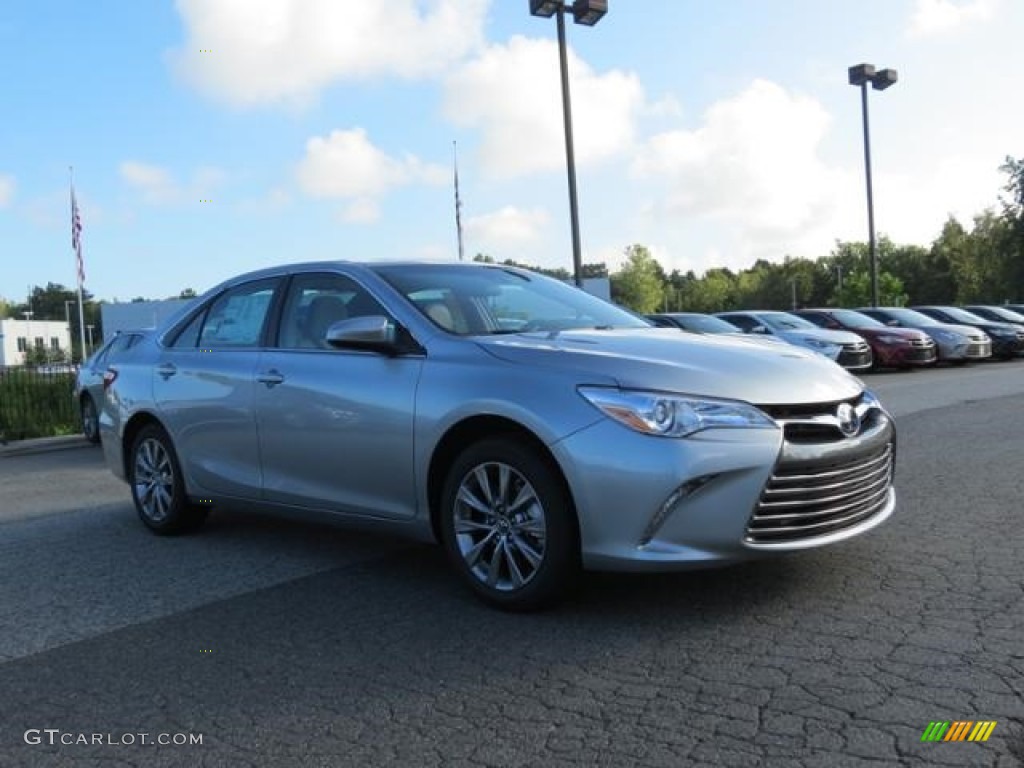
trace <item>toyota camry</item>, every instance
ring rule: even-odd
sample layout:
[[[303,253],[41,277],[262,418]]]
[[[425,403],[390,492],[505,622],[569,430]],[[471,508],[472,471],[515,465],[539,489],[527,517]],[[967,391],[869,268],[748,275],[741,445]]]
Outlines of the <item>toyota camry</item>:
[[[328,262],[285,266],[246,274],[214,287],[105,371],[100,431],[107,463],[128,485],[141,522],[159,535],[195,530],[217,506],[320,514],[441,544],[461,580],[486,602],[508,609],[534,609],[562,597],[582,570],[668,570],[735,562],[833,544],[873,529],[893,512],[894,423],[877,399],[856,379],[826,357],[788,345],[760,345],[651,327],[645,320],[564,283],[527,271],[498,265]]]

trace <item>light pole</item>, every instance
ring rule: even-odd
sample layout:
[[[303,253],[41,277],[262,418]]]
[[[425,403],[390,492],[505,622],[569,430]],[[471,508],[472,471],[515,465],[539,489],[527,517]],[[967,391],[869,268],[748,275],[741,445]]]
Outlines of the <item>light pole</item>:
[[[562,0],[529,0],[530,11],[533,16],[548,18],[556,15],[560,61],[563,110],[572,241],[574,281],[578,287],[583,287],[582,265],[572,123],[565,26],[565,14],[567,10],[572,13],[575,23],[587,26],[594,26],[607,12],[607,0],[575,0],[569,4]]]
[[[872,180],[870,148],[867,85],[870,83],[875,90],[883,90],[897,82],[898,76],[896,70],[890,69],[877,70],[873,65],[864,63],[848,68],[849,84],[861,87],[863,131],[868,218],[871,279],[871,300],[873,308],[879,305],[877,248],[874,221]]]

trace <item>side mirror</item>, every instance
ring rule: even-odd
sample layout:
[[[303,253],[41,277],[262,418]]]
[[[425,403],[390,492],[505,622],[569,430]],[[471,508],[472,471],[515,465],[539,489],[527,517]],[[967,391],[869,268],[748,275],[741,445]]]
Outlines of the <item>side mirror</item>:
[[[329,326],[325,335],[326,342],[332,347],[339,349],[359,349],[378,352],[389,355],[397,354],[398,349],[396,328],[386,316],[374,315],[357,317],[336,322]]]
[[[899,321],[898,321],[894,319],[890,319],[885,322],[885,326],[886,325],[890,327],[899,327]]]
[[[763,325],[758,325],[751,328],[750,333],[765,335],[770,333],[767,327]]]

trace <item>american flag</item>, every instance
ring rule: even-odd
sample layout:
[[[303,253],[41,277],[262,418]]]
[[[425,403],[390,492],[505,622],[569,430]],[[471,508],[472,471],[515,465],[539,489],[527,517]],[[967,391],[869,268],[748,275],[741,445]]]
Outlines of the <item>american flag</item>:
[[[71,188],[71,217],[72,239],[72,246],[76,254],[78,285],[80,289],[83,285],[85,280],[84,265],[82,253],[81,233],[82,229],[81,219],[79,210],[73,187]]]

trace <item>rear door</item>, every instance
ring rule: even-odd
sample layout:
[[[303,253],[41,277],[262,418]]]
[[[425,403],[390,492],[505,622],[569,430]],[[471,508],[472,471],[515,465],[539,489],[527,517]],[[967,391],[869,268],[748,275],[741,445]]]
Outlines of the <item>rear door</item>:
[[[162,352],[153,375],[154,400],[172,434],[180,461],[193,481],[212,493],[243,498],[259,498],[261,486],[259,452],[253,398],[255,385],[254,378],[275,293],[282,279],[272,278],[249,282],[228,289],[189,322]]]

